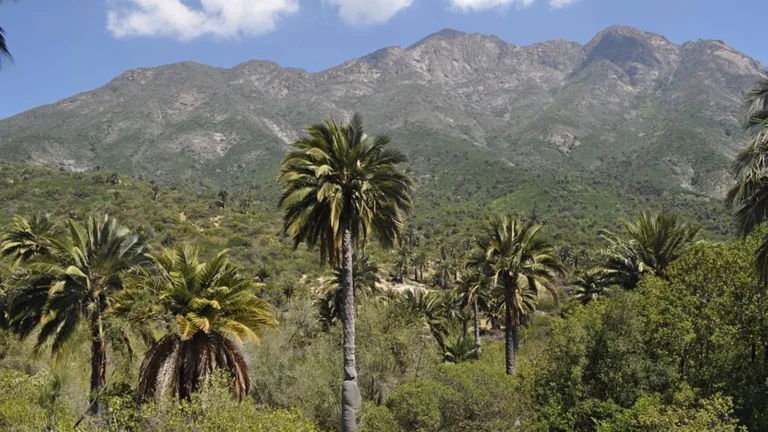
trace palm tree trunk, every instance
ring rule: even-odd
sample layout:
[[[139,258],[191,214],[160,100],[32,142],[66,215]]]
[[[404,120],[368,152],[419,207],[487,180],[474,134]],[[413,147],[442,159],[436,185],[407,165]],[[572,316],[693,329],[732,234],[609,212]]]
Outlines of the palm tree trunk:
[[[356,418],[357,412],[361,404],[361,397],[357,381],[355,350],[355,300],[353,286],[353,258],[351,230],[346,228],[343,235],[342,254],[342,284],[344,307],[342,315],[343,339],[343,354],[344,378],[342,389],[342,410],[341,417],[342,432],[354,432],[357,427]]]
[[[478,305],[477,298],[475,298],[473,304],[474,331],[475,346],[479,355],[480,352],[481,343],[480,334],[479,310]]]
[[[509,375],[515,375],[516,370],[515,359],[516,345],[515,338],[516,329],[513,323],[512,308],[512,302],[508,290],[506,290],[505,297],[505,337],[506,359],[506,373]]]
[[[92,404],[90,410],[91,414],[100,416],[102,411],[101,402],[93,403],[94,399],[99,396],[105,384],[106,378],[106,365],[107,361],[106,346],[101,329],[101,321],[98,313],[94,313],[91,319],[90,327],[92,340],[91,353],[91,379],[90,384],[91,400]]]

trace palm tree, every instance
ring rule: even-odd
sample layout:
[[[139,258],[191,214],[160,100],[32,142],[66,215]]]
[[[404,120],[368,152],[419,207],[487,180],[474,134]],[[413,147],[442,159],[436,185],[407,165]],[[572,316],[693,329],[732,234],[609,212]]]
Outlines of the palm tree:
[[[38,328],[36,349],[50,342],[52,353],[56,358],[72,341],[82,323],[87,327],[91,345],[91,412],[98,414],[102,411],[97,395],[104,389],[106,379],[107,341],[105,316],[108,312],[115,295],[124,288],[124,281],[127,274],[146,262],[145,253],[148,249],[140,237],[119,226],[116,220],[106,215],[88,217],[84,226],[72,220],[68,221],[66,233],[55,239],[49,255],[37,257],[26,264],[9,296],[8,311],[11,325],[24,338]]]
[[[412,263],[414,267],[414,278],[416,282],[424,283],[424,269],[427,263],[427,257],[426,253],[422,250],[420,250],[413,256]]]
[[[306,135],[293,144],[294,150],[283,159],[278,178],[285,186],[279,205],[285,211],[284,230],[293,238],[295,247],[302,243],[320,247],[322,261],[329,261],[332,268],[341,263],[343,285],[342,290],[344,309],[342,316],[344,364],[344,381],[342,387],[342,431],[347,432],[356,430],[356,416],[361,400],[357,379],[355,352],[355,306],[353,284],[353,250],[363,248],[374,235],[385,248],[393,247],[403,227],[403,215],[412,209],[411,193],[413,188],[412,179],[396,168],[407,158],[400,152],[386,147],[391,142],[387,136],[369,137],[364,133],[361,115],[355,114],[348,124],[340,125],[331,120],[309,127]]]
[[[444,362],[457,363],[477,358],[479,354],[479,348],[468,335],[461,334],[449,333],[449,334],[442,336],[439,344],[442,352]]]
[[[5,62],[12,62],[13,60],[6,42],[4,29],[0,26],[0,69],[2,69]],[[1,6],[4,0],[0,0],[0,4]]]
[[[141,401],[170,392],[181,399],[188,399],[217,368],[227,371],[233,378],[233,394],[240,401],[250,392],[250,380],[247,373],[247,366],[236,343],[227,336],[232,336],[239,342],[246,340],[258,342],[267,328],[275,328],[277,324],[269,304],[255,295],[256,283],[240,275],[237,267],[229,263],[226,250],[207,263],[200,262],[198,250],[185,247],[174,250],[165,249],[161,255],[151,256],[154,266],[147,274],[146,282],[118,299],[132,303],[136,289],[152,292],[157,315],[164,316],[169,326],[175,329],[161,339],[149,349],[141,366],[136,397]]]
[[[11,258],[11,268],[15,267],[37,257],[50,255],[58,229],[52,219],[46,214],[35,213],[29,217],[15,216],[11,224],[4,233],[0,247],[0,255]]]
[[[603,234],[609,245],[602,253],[605,261],[603,265],[605,276],[611,282],[629,289],[635,287],[641,274],[648,273],[664,278],[668,265],[680,257],[689,246],[694,243],[700,229],[679,222],[679,216],[675,213],[642,211],[634,223],[625,220],[621,221],[624,227],[626,238],[620,237],[609,232]]]
[[[326,330],[333,326],[336,322],[341,320],[343,307],[342,287],[343,285],[343,273],[341,268],[338,268],[334,271],[333,276],[324,293],[319,296],[318,301],[321,325]],[[366,298],[379,294],[379,289],[377,285],[380,281],[378,266],[370,262],[368,255],[364,255],[360,258],[354,257],[353,278],[354,276],[353,288],[356,298]]]
[[[410,290],[406,290],[404,298],[406,303],[411,310],[425,319],[430,331],[435,339],[439,343],[448,332],[449,323],[445,309],[445,293],[437,291],[430,291],[418,288]]]
[[[479,249],[484,252],[484,256],[470,260],[469,266],[479,268],[489,265],[493,272],[494,284],[499,287],[504,299],[505,315],[506,370],[509,375],[515,375],[515,356],[519,341],[519,327],[521,320],[536,305],[530,301],[538,297],[540,292],[547,291],[555,295],[551,284],[558,275],[562,275],[563,269],[557,258],[554,246],[541,237],[542,227],[531,222],[525,223],[511,215],[491,219],[487,235],[478,240]]]
[[[471,305],[473,311],[474,333],[474,341],[476,349],[479,351],[481,346],[480,333],[479,302],[480,297],[487,294],[492,283],[492,278],[482,271],[478,269],[467,269],[462,272],[459,277],[459,281],[456,290],[461,296],[463,305],[467,306]]]
[[[580,272],[572,283],[576,289],[574,291],[574,298],[584,305],[588,304],[592,301],[597,299],[603,295],[606,288],[610,285],[606,279],[606,273],[604,269],[600,268],[591,268]]]
[[[764,222],[768,213],[768,187],[766,171],[768,164],[768,77],[762,77],[748,92],[744,100],[745,128],[752,134],[746,146],[735,159],[733,169],[737,182],[727,193],[726,202],[736,213],[737,227],[741,235],[745,236],[752,232],[754,228]],[[758,273],[763,283],[768,282],[768,237],[756,252],[756,261]]]

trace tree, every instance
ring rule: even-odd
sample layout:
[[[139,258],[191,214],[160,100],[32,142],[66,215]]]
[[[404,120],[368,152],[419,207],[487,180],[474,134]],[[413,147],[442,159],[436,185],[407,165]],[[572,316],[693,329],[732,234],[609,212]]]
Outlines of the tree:
[[[700,229],[680,222],[678,214],[661,211],[652,213],[644,210],[639,215],[636,222],[622,221],[626,237],[621,237],[606,231],[603,236],[609,243],[608,247],[602,251],[604,260],[603,269],[606,279],[627,289],[635,288],[641,274],[648,273],[664,278],[669,264],[679,258],[695,241]]]
[[[324,293],[319,296],[318,301],[321,325],[326,330],[334,325],[336,322],[341,320],[343,308],[343,299],[342,295],[343,279],[343,273],[340,267],[333,272],[333,276]],[[379,293],[377,285],[380,282],[378,266],[370,262],[368,256],[364,255],[358,259],[355,255],[354,260],[353,277],[354,277],[353,286],[353,290],[357,299],[370,297]]]
[[[476,350],[479,352],[481,346],[480,333],[479,302],[479,298],[484,295],[487,295],[492,284],[492,278],[480,269],[469,269],[463,271],[460,275],[456,290],[461,296],[464,306],[471,306],[473,311],[474,333],[474,342]]]
[[[181,399],[187,399],[218,369],[223,369],[232,376],[232,392],[239,401],[250,392],[250,383],[245,362],[238,346],[227,336],[233,336],[240,344],[244,340],[258,342],[267,328],[275,328],[277,324],[269,304],[255,295],[255,285],[251,280],[241,276],[237,267],[229,263],[226,250],[207,263],[200,262],[198,250],[186,247],[173,250],[165,249],[161,255],[152,256],[153,268],[149,271],[143,289],[150,289],[157,315],[164,317],[169,327],[176,329],[161,339],[148,350],[140,369],[137,396],[141,402],[169,391]],[[130,305],[136,296],[136,291],[126,291],[118,300]]]
[[[2,69],[5,62],[12,62],[13,60],[6,42],[4,29],[0,26],[0,69]],[[2,0],[0,0],[0,5],[2,5]]]
[[[342,387],[342,431],[347,432],[356,430],[356,413],[361,403],[357,377],[355,354],[355,306],[353,284],[353,254],[355,249],[363,248],[374,235],[385,248],[393,247],[403,227],[403,215],[412,209],[411,193],[413,188],[411,179],[396,168],[407,158],[400,152],[386,147],[391,142],[387,136],[369,137],[364,133],[361,115],[355,114],[348,124],[340,125],[331,120],[308,127],[306,135],[293,144],[294,150],[283,159],[278,180],[286,185],[279,204],[284,211],[284,231],[293,238],[295,247],[304,242],[309,248],[320,246],[322,262],[329,261],[333,268],[341,264],[343,285],[344,310],[342,316],[344,363],[344,381]]]
[[[737,156],[733,165],[733,171],[736,176],[736,183],[729,191],[726,198],[726,202],[735,212],[738,232],[745,237],[766,220],[768,213],[768,186],[766,172],[768,164],[768,77],[763,77],[750,89],[744,100],[745,122],[745,128],[752,134],[746,146]],[[756,263],[759,275],[763,282],[768,282],[768,236],[756,251]]]
[[[68,221],[66,232],[54,239],[49,254],[39,256],[27,262],[21,270],[9,297],[8,312],[11,326],[19,332],[22,337],[26,337],[37,329],[37,350],[50,341],[52,354],[57,357],[72,340],[83,321],[88,329],[91,346],[91,411],[96,414],[101,413],[101,404],[97,400],[106,383],[107,349],[107,325],[105,320],[115,295],[124,289],[124,281],[127,274],[146,262],[147,247],[139,236],[119,226],[117,220],[106,215],[88,217],[84,226],[72,220]]]
[[[579,272],[572,284],[575,288],[573,297],[582,304],[585,305],[599,298],[604,294],[605,290],[610,284],[607,282],[605,272],[602,268],[592,268]]]
[[[9,257],[12,261],[11,266],[15,267],[37,257],[50,255],[58,229],[52,219],[46,214],[35,213],[29,217],[15,216],[10,226],[6,228],[0,247],[0,254],[5,257]]]
[[[522,317],[531,309],[530,298],[537,298],[542,291],[548,291],[554,295],[551,284],[557,276],[563,274],[562,266],[557,259],[554,246],[542,238],[541,232],[543,227],[532,222],[525,223],[511,215],[505,215],[491,220],[487,234],[478,240],[478,245],[484,256],[470,260],[469,266],[479,268],[486,265],[493,270],[494,285],[498,285],[504,299],[505,317],[506,371],[509,375],[515,375],[515,356],[519,341],[519,327]]]

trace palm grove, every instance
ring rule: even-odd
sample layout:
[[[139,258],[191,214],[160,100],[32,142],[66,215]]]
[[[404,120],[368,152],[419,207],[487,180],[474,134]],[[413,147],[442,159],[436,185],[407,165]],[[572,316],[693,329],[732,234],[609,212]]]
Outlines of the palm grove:
[[[278,168],[284,233],[296,248],[305,243],[331,269],[320,284],[307,292],[318,328],[307,321],[292,281],[285,284],[276,298],[269,293],[270,268],[244,269],[232,263],[228,251],[208,251],[179,242],[173,247],[151,247],[143,229],[131,231],[107,214],[61,220],[40,213],[15,217],[4,233],[1,251],[8,265],[3,281],[3,330],[31,343],[33,352],[49,351],[56,365],[87,340],[90,377],[87,410],[67,423],[56,417],[56,397],[35,396],[32,404],[51,414],[40,420],[43,429],[87,427],[121,430],[213,430],[236,417],[245,430],[424,430],[483,430],[626,431],[761,430],[767,426],[768,327],[763,315],[768,246],[760,227],[766,216],[764,165],[768,143],[768,80],[762,80],[746,96],[747,126],[753,136],[734,164],[737,182],[727,197],[743,239],[719,244],[704,241],[700,229],[681,221],[675,213],[642,211],[634,221],[622,220],[620,232],[600,231],[601,248],[594,253],[576,252],[553,236],[551,241],[535,218],[506,213],[489,217],[482,231],[463,239],[425,237],[406,220],[413,209],[414,182],[398,167],[408,161],[386,136],[367,136],[359,114],[343,125],[330,120],[309,127]],[[282,390],[311,379],[305,374],[268,378],[268,369],[291,368],[268,356],[248,365],[245,341],[279,340],[278,355],[320,373],[325,340],[342,368],[318,389],[341,383],[340,400],[326,408]],[[144,354],[128,396],[114,387],[111,356],[132,359],[139,348]],[[11,424],[29,414],[6,412],[0,402],[0,424]],[[362,320],[364,334],[373,334],[378,340],[357,339],[356,321]],[[359,343],[374,351],[376,359],[357,349]],[[44,394],[60,394],[57,380]],[[221,399],[220,390],[231,394],[232,405]],[[153,202],[159,199],[161,189],[153,184]],[[335,410],[335,420],[324,414]]]

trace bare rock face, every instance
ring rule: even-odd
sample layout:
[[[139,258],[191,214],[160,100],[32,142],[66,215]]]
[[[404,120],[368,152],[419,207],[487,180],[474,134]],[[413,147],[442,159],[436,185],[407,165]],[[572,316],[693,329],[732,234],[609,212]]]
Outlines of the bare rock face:
[[[443,30],[406,47],[390,47],[315,74],[265,61],[250,61],[226,70],[189,62],[127,71],[100,88],[0,121],[0,150],[3,158],[79,170],[96,166],[160,180],[230,184],[272,183],[276,164],[305,126],[327,116],[344,121],[357,111],[364,114],[372,132],[388,131],[412,159],[410,170],[445,187],[446,166],[457,184],[477,173],[464,170],[463,160],[504,162],[504,168],[546,166],[548,170],[575,170],[600,177],[617,165],[634,168],[609,175],[627,183],[654,182],[655,187],[719,196],[730,181],[722,174],[745,139],[739,127],[739,107],[745,90],[766,70],[761,64],[718,41],[699,41],[676,45],[662,36],[616,25],[601,32],[585,45],[559,40],[518,47],[493,36]]]

